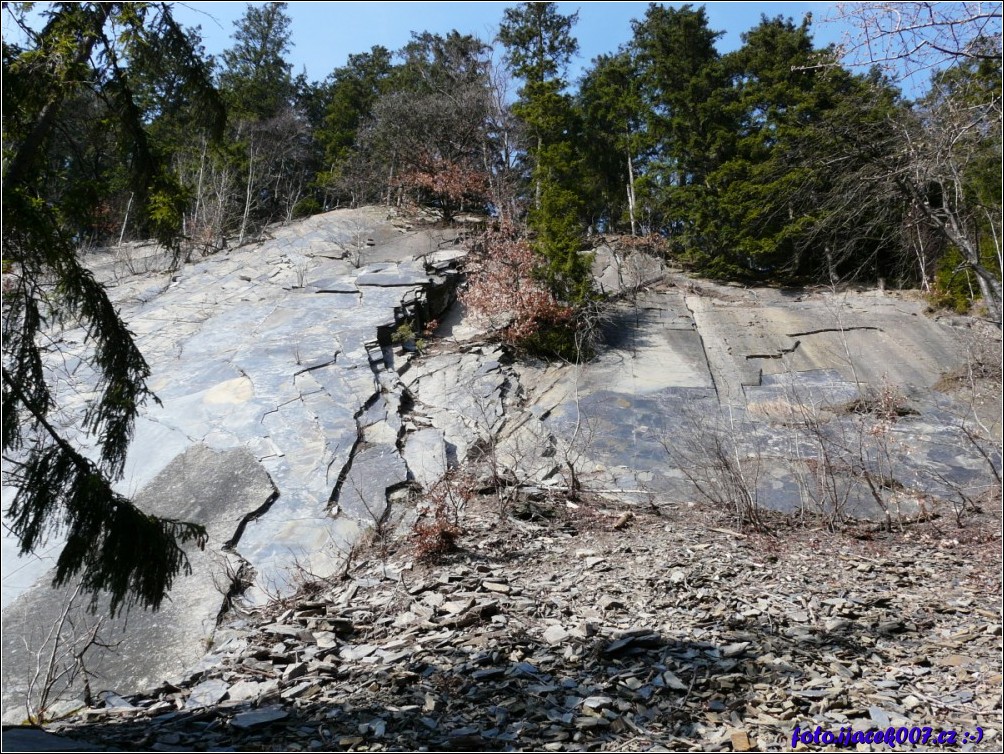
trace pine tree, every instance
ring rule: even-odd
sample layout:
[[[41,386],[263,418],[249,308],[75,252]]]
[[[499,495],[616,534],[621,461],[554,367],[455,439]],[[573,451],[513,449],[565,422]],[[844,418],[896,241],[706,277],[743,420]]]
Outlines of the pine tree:
[[[529,136],[527,151],[531,168],[530,226],[536,233],[535,247],[544,259],[542,273],[551,289],[560,301],[575,304],[583,303],[591,293],[591,263],[588,256],[581,254],[583,204],[578,185],[581,174],[580,157],[574,143],[578,132],[577,117],[571,97],[565,93],[564,71],[579,44],[570,33],[578,14],[564,16],[557,12],[556,3],[524,3],[506,10],[498,37],[506,49],[507,59],[514,73],[524,81],[513,112],[525,122]]]
[[[812,65],[816,60],[807,16],[799,26],[782,17],[762,19],[759,25],[742,35],[743,47],[721,59],[731,85],[725,100],[729,119],[734,127],[732,144],[725,157],[705,176],[710,193],[706,211],[698,218],[699,232],[710,241],[704,251],[713,257],[711,269],[720,274],[767,274],[776,276],[795,267],[798,242],[815,214],[806,199],[816,177],[816,166],[808,162],[793,163],[789,158],[791,146],[808,126],[819,119],[823,111],[832,106],[840,83],[849,77],[840,70],[823,70]]]
[[[223,70],[220,76],[220,88],[227,100],[232,117],[261,121],[277,116],[290,104],[294,91],[290,64],[286,59],[291,44],[290,19],[285,2],[270,2],[260,6],[249,5],[243,17],[235,22],[234,43],[222,56]]]
[[[642,95],[647,111],[645,129],[648,152],[647,169],[638,189],[649,197],[653,229],[661,231],[689,250],[707,250],[708,240],[697,227],[699,217],[713,214],[707,177],[730,153],[735,129],[723,102],[730,88],[715,45],[722,33],[711,29],[704,9],[685,5],[680,8],[666,8],[652,4],[641,21],[634,22],[632,45],[635,51]]]

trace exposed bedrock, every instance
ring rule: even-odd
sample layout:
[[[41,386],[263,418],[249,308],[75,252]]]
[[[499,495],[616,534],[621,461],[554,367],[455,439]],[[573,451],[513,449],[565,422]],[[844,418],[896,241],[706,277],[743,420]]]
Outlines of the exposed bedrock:
[[[909,295],[878,291],[838,293],[747,289],[696,282],[670,274],[664,284],[619,303],[607,328],[606,345],[597,360],[580,368],[532,369],[522,382],[535,388],[529,397],[561,446],[577,443],[582,473],[598,488],[646,491],[635,498],[652,501],[708,499],[708,490],[730,504],[748,493],[761,507],[881,519],[923,513],[936,503],[949,510],[965,496],[977,497],[994,483],[990,465],[1001,461],[992,436],[1000,437],[999,405],[976,416],[970,392],[936,390],[947,374],[965,370],[969,351],[983,337],[956,322],[926,316],[924,300]]]
[[[419,433],[411,450],[400,412],[410,398],[394,367],[405,368],[409,354],[395,355],[394,331],[405,320],[417,332],[444,311],[454,298],[457,260],[463,256],[448,231],[409,229],[388,219],[386,210],[369,209],[331,212],[275,231],[271,240],[194,263],[175,273],[122,274],[121,250],[92,258],[92,265],[106,283],[152,369],[151,385],[162,404],[147,406],[138,423],[120,488],[152,513],[204,523],[211,535],[206,552],[190,551],[194,575],[178,578],[167,606],[155,615],[137,611],[102,630],[120,645],[112,652],[90,652],[108,688],[133,688],[163,680],[191,665],[205,650],[222,608],[234,598],[253,603],[293,590],[301,577],[328,577],[338,569],[360,530],[383,518],[394,495],[413,482],[430,483],[445,462],[446,438],[429,432]],[[4,672],[7,678],[26,679],[32,652],[14,650],[24,636],[33,648],[72,592],[50,590],[50,557],[17,558],[15,543],[4,539]],[[62,334],[62,354],[52,353],[51,369],[82,377],[82,368],[64,367],[84,340],[82,331]],[[5,681],[4,714],[17,719],[22,685]],[[69,416],[88,399],[67,379],[66,395],[60,396]],[[143,264],[155,269],[155,255],[148,251]],[[4,490],[7,504],[14,490]]]
[[[257,459],[243,447],[217,452],[200,443],[194,444],[174,459],[136,496],[135,503],[154,515],[205,522],[211,545],[204,551],[192,547],[188,552],[193,574],[180,579],[158,613],[136,610],[108,620],[106,601],[100,601],[96,615],[87,614],[88,601],[78,595],[69,610],[60,647],[54,647],[51,631],[73,599],[74,587],[50,588],[46,582],[28,590],[3,611],[3,686],[5,721],[24,718],[23,703],[30,683],[44,680],[48,657],[54,648],[59,656],[88,635],[91,629],[100,625],[96,638],[109,648],[94,647],[84,655],[93,693],[109,689],[148,687],[173,678],[197,662],[207,650],[225,594],[250,576],[243,558],[227,549],[226,542],[238,537],[246,517],[263,514],[277,497],[277,491]]]
[[[179,579],[164,610],[105,624],[101,638],[119,645],[111,652],[89,652],[89,665],[102,673],[91,690],[149,687],[197,667],[223,612],[291,593],[302,580],[337,576],[361,531],[395,522],[413,493],[431,488],[455,466],[540,494],[567,492],[574,481],[623,503],[678,504],[700,497],[702,485],[731,506],[739,494],[781,510],[809,509],[838,497],[846,515],[880,517],[889,510],[914,514],[927,502],[975,494],[987,484],[988,462],[1001,463],[993,446],[973,442],[973,410],[1000,430],[999,395],[980,407],[933,387],[966,364],[968,334],[954,322],[927,317],[919,300],[889,292],[807,293],[698,283],[669,272],[657,260],[601,247],[595,257],[596,278],[615,301],[598,357],[585,365],[513,363],[505,349],[485,344],[461,306],[453,306],[461,250],[453,233],[398,224],[379,208],[333,212],[276,230],[269,241],[202,260],[175,273],[123,274],[123,253],[140,254],[127,268],[156,269],[157,254],[133,246],[91,259],[148,358],[160,404],[145,407],[119,488],[152,513],[204,523],[211,537],[206,552],[191,551],[193,576]],[[20,558],[8,537],[3,539],[4,720],[17,720],[36,656],[72,592],[47,586],[56,539],[34,557]],[[48,366],[66,387],[59,401],[70,418],[85,405],[87,376],[79,355],[84,332],[64,332]],[[440,325],[428,351],[416,358],[423,332],[435,320]]]

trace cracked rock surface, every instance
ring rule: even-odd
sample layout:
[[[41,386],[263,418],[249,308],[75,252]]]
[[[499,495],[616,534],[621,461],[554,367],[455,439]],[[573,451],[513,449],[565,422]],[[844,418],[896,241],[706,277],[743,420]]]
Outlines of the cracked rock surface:
[[[202,522],[210,532],[207,554],[190,553],[197,576],[176,581],[170,608],[156,616],[130,619],[126,642],[148,640],[146,668],[123,663],[107,673],[110,687],[126,687],[170,676],[188,666],[213,629],[225,595],[235,589],[251,604],[289,591],[299,569],[322,577],[335,572],[361,529],[383,516],[390,492],[426,472],[425,465],[411,474],[401,450],[406,445],[400,417],[402,386],[395,373],[390,339],[395,326],[406,319],[419,328],[452,301],[459,250],[453,248],[453,232],[408,227],[389,218],[385,209],[339,210],[273,230],[266,241],[190,263],[174,273],[129,271],[142,267],[156,270],[156,252],[133,248],[135,257],[123,268],[121,250],[91,259],[152,369],[149,384],[162,403],[147,405],[139,418],[120,488],[153,513]],[[4,619],[31,615],[39,602],[56,602],[46,582],[47,557],[17,559],[14,543],[4,539]],[[59,399],[68,417],[84,404],[88,394],[73,390],[84,374],[78,355],[84,332],[68,331],[49,364],[67,387]],[[23,680],[29,671],[7,666],[20,634],[4,631],[5,675]],[[4,681],[5,712],[20,691]],[[188,644],[174,653],[159,646],[169,633],[171,646]],[[221,473],[233,482],[216,484]]]
[[[72,733],[129,748],[492,749],[648,749],[784,747],[784,728],[803,720],[834,727],[919,720],[971,727],[998,715],[1000,620],[986,610],[973,620],[981,588],[999,593],[999,560],[999,498],[987,494],[988,465],[1000,465],[999,451],[973,441],[973,410],[1000,436],[1000,394],[966,405],[966,326],[927,317],[920,302],[904,294],[746,289],[687,280],[653,259],[597,253],[596,273],[605,291],[618,294],[597,359],[585,365],[514,363],[507,350],[488,343],[459,306],[446,313],[463,251],[450,234],[397,223],[373,208],[330,213],[278,230],[264,243],[190,264],[174,275],[114,275],[118,261],[97,261],[155,373],[151,384],[163,401],[142,416],[122,487],[153,510],[209,524],[211,552],[192,556],[199,576],[182,584],[168,610],[130,627],[122,666],[107,668],[89,725]],[[879,519],[895,510],[900,529],[893,535],[861,523],[863,546],[845,538],[832,546],[801,529],[791,543],[749,538],[722,528],[742,493],[765,507],[812,516],[821,490],[841,497],[842,516]],[[420,565],[402,532],[427,510],[447,471],[473,500],[458,525],[463,551],[443,565]],[[8,561],[5,548],[5,627],[15,614],[52,622],[51,592],[32,589],[8,605]],[[7,649],[28,630],[4,633],[5,680],[28,678],[31,654]],[[64,333],[68,411],[87,398],[72,393],[80,333]],[[993,528],[983,535],[946,533],[953,512]],[[442,323],[428,345],[401,338],[403,321],[418,335],[433,318]],[[379,542],[362,565],[349,560],[367,528]],[[700,484],[722,497],[717,506],[702,498]],[[971,567],[963,555],[969,546],[983,559]]]
[[[977,497],[993,487],[989,466],[1000,466],[999,444],[1001,428],[999,395],[983,399],[969,389],[944,389],[946,374],[964,375],[973,364],[968,350],[996,342],[996,356],[985,357],[999,364],[999,335],[977,333],[974,323],[928,316],[924,301],[907,293],[875,291],[796,291],[738,288],[668,274],[662,282],[618,303],[605,327],[605,341],[596,360],[575,368],[525,367],[521,378],[532,394],[527,398],[550,432],[582,459],[583,469],[605,479],[604,485],[694,500],[716,495],[725,506],[746,494],[764,508],[820,514],[871,518],[926,515],[930,504],[949,508],[962,497]]]

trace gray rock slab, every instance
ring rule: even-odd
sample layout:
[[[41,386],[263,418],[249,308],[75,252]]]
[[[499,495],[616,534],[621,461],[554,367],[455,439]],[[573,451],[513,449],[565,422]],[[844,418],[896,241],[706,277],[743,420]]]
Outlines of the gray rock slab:
[[[237,567],[220,548],[235,536],[244,518],[264,508],[274,495],[274,488],[259,462],[243,448],[220,453],[196,444],[175,459],[134,498],[137,506],[154,515],[202,523],[206,527],[209,539],[205,552],[194,547],[186,549],[192,566],[191,576],[179,576],[169,598],[155,614],[137,609],[104,622],[100,635],[115,646],[113,650],[94,649],[88,656],[88,666],[110,688],[124,693],[156,684],[180,674],[205,653],[205,640],[211,637],[223,599],[221,591],[229,588],[229,575]],[[3,699],[5,720],[21,704],[37,648],[46,646],[46,633],[72,595],[72,588],[53,589],[41,585],[21,595],[4,612],[5,631],[2,639],[5,677]],[[76,602],[72,612],[77,626],[92,626],[97,618],[86,613],[86,603]],[[98,616],[108,611],[103,599],[98,604]]]
[[[308,287],[320,293],[343,294],[358,294],[358,288],[356,284],[350,280],[326,278],[312,280],[307,283]]]
[[[700,444],[719,436],[750,469],[757,468],[759,502],[766,506],[791,511],[812,502],[811,473],[795,461],[819,462],[821,441],[834,448],[858,448],[857,456],[842,461],[884,479],[891,477],[908,489],[944,496],[986,488],[988,469],[984,456],[961,437],[959,405],[932,397],[928,387],[961,356],[952,328],[922,317],[917,301],[878,294],[848,294],[809,301],[768,290],[751,291],[711,286],[712,292],[684,296],[679,290],[643,295],[608,327],[607,343],[597,359],[576,370],[569,368],[553,386],[534,392],[529,408],[556,434],[559,454],[574,436],[583,448],[582,466],[630,467],[644,487],[688,500],[699,494],[689,481],[707,468],[714,449]],[[882,390],[904,391],[917,412],[874,430],[874,419],[846,413],[846,406],[858,398],[879,395]],[[840,479],[847,515],[884,516],[861,477]],[[909,513],[918,495],[884,493],[888,507]]]
[[[647,254],[615,252],[608,246],[604,245],[594,252],[593,271],[597,285],[601,292],[614,293],[630,289],[660,278],[665,272],[665,268],[661,260]]]
[[[251,729],[284,719],[289,716],[289,712],[280,706],[270,706],[239,713],[230,720],[230,725],[235,728],[240,729]]]
[[[411,232],[403,234],[395,231],[391,234],[386,234],[373,238],[377,242],[375,246],[364,251],[365,261],[407,262],[435,251],[442,245],[456,238],[456,231],[445,229],[421,232]]]
[[[703,338],[712,370],[724,399],[740,402],[742,385],[760,385],[760,375],[832,369],[838,371],[844,381],[876,386],[884,383],[902,388],[917,386],[927,389],[939,379],[947,364],[957,363],[962,355],[960,339],[951,327],[924,316],[924,304],[907,297],[879,292],[828,294],[808,300],[794,300],[769,292],[741,292],[731,288],[726,297],[688,296],[687,300]]]
[[[427,283],[429,278],[427,274],[400,272],[374,272],[361,274],[356,280],[357,286],[400,287],[410,287]]]
[[[443,431],[435,428],[426,428],[407,435],[403,456],[410,472],[414,479],[425,489],[429,489],[444,476],[447,469],[447,462]]]
[[[223,699],[227,695],[229,688],[229,684],[221,679],[209,679],[194,686],[191,690],[185,704],[186,708],[191,709],[213,706]]]
[[[771,404],[799,405],[818,408],[833,407],[847,404],[861,396],[861,384],[845,381],[838,370],[828,369],[773,374],[763,374],[760,385],[744,386],[743,390],[748,408],[755,410],[758,405]]]
[[[122,479],[116,486],[117,491],[131,496],[146,485],[172,461],[192,444],[192,439],[182,428],[171,426],[158,420],[155,416],[148,414],[137,419],[135,427],[134,442],[148,448],[148,452],[141,454],[133,454],[127,458]]]
[[[408,477],[407,466],[394,446],[381,445],[363,448],[355,454],[350,471],[340,489],[336,502],[343,513],[370,525],[382,519],[387,507],[387,491],[406,483]]]
[[[674,292],[647,295],[639,306],[621,305],[615,309],[610,323],[604,330],[605,346],[598,357],[580,377],[580,387],[606,389],[633,395],[653,392],[670,387],[706,388],[713,385],[703,344],[681,296]]]
[[[390,276],[400,279],[411,279],[410,285],[420,286],[428,283],[430,276],[423,262],[409,257],[389,265],[384,270],[367,270],[357,276],[357,284],[362,285],[388,285],[395,286],[400,284],[388,278],[388,282],[374,282],[374,276]]]
[[[502,468],[510,470],[522,481],[533,483],[543,482],[559,472],[561,461],[557,452],[555,439],[547,425],[535,418],[530,412],[526,412],[524,421],[505,432],[496,445],[496,458]]]
[[[437,268],[441,268],[455,263],[462,259],[466,258],[469,252],[465,249],[445,249],[427,254],[424,258],[425,263],[430,266]]]

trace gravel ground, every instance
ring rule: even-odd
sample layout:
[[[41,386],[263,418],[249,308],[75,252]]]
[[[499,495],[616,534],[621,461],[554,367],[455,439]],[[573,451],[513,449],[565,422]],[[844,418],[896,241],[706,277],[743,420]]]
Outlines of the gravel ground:
[[[822,751],[826,733],[905,728],[903,750],[1000,750],[1001,742],[1001,522],[999,497],[968,517],[961,529],[948,517],[887,530],[865,523],[837,534],[776,517],[768,534],[732,532],[726,519],[698,504],[633,506],[587,497],[574,504],[558,499],[518,503],[501,515],[490,499],[473,500],[461,517],[455,551],[422,560],[415,536],[388,536],[360,551],[342,581],[305,581],[298,595],[225,624],[212,651],[191,676],[128,698],[109,694],[56,731],[100,746],[148,750],[302,750],[791,751],[796,725],[812,742],[797,748]],[[886,743],[871,743],[837,748],[888,750]]]

